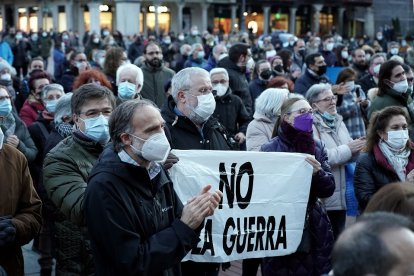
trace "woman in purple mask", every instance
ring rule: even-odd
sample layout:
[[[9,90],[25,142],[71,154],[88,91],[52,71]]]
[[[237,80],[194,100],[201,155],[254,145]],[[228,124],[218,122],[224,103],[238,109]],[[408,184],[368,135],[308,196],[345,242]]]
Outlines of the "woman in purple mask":
[[[292,98],[285,101],[281,109],[280,121],[276,124],[277,132],[277,136],[267,143],[262,146],[261,151],[270,152],[292,152],[309,154],[306,160],[313,168],[313,172],[304,229],[301,242],[296,252],[286,256],[264,258],[262,266],[262,275],[319,275],[327,273],[331,270],[331,264],[330,255],[333,245],[334,240],[331,226],[324,206],[318,198],[323,198],[331,196],[335,189],[334,177],[331,173],[326,150],[321,142],[314,140],[312,129],[313,119],[312,108],[306,100],[299,98]]]

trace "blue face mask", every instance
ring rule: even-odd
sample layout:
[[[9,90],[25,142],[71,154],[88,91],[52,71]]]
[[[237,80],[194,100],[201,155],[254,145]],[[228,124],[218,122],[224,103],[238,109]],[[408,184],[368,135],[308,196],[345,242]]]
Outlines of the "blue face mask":
[[[46,108],[49,113],[54,113],[56,109],[56,107],[58,100],[47,100],[46,103]]]
[[[325,111],[324,113],[320,113],[323,119],[327,126],[331,128],[335,128],[336,116],[331,114],[330,113]]]
[[[110,138],[109,133],[108,118],[102,115],[99,116],[95,118],[80,119],[84,121],[85,125],[85,130],[84,134],[91,139],[96,142],[98,142],[101,144],[107,144]]]
[[[11,103],[10,99],[5,99],[1,101],[0,102],[0,116],[8,116],[10,113],[12,109]]]
[[[136,92],[136,85],[132,83],[125,81],[126,82],[121,82],[118,86],[118,96],[122,99],[126,100],[131,99],[135,96]]]

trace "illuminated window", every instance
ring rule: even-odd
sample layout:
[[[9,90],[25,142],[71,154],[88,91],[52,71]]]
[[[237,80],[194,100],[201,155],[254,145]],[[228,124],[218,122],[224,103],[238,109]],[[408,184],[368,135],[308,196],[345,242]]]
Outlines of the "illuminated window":
[[[159,32],[163,31],[168,32],[170,29],[170,24],[171,16],[168,7],[164,6],[159,6],[158,9],[158,24]],[[146,23],[147,29],[151,29],[154,30],[155,28],[155,8],[154,6],[150,6],[149,5],[148,10],[146,17]],[[140,16],[140,26],[143,26],[142,21],[143,21],[142,16]]]

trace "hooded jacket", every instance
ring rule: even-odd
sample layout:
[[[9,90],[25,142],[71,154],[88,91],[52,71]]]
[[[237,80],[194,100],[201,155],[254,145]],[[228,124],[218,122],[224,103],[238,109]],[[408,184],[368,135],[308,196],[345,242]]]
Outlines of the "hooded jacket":
[[[167,276],[180,275],[180,261],[199,241],[198,234],[180,220],[183,207],[173,188],[173,184],[168,175],[163,169],[151,180],[146,168],[122,162],[112,147],[108,147],[104,151],[90,175],[85,200],[85,215],[91,239],[95,261],[97,275],[160,275]]]

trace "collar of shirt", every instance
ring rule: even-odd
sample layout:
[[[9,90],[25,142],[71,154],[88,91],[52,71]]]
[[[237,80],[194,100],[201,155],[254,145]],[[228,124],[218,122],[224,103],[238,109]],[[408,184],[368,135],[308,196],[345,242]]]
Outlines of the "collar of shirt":
[[[119,157],[122,162],[134,165],[139,167],[140,166],[125,150],[121,150],[118,154]],[[155,162],[151,162],[150,166],[148,170],[148,173],[151,180],[155,178],[161,171],[161,165]]]

